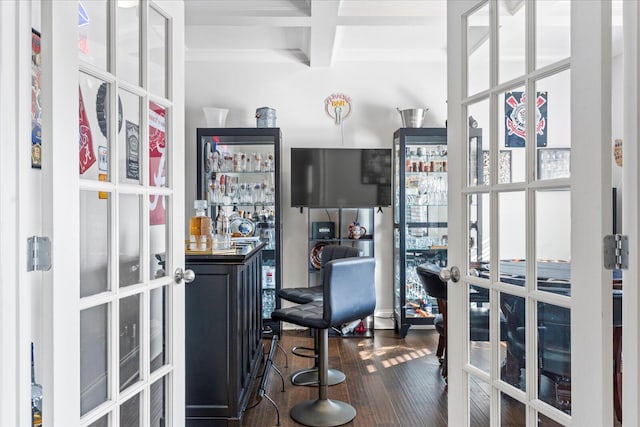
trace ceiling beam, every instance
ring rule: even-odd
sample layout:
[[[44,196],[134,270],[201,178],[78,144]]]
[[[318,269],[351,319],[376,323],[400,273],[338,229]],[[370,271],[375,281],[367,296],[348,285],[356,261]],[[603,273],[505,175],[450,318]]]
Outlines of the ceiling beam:
[[[338,14],[341,0],[311,0],[311,25],[309,45],[309,63],[310,67],[327,67],[331,65],[336,41],[336,33],[338,22]]]

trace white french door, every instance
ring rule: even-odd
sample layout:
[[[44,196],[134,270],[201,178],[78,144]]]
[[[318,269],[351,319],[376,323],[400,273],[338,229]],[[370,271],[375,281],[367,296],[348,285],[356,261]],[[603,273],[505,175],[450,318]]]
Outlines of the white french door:
[[[490,0],[448,2],[448,123],[450,172],[449,177],[449,212],[451,223],[449,237],[449,268],[458,267],[461,273],[459,282],[449,281],[448,351],[449,425],[510,425],[516,420],[526,420],[526,426],[601,426],[613,424],[612,349],[612,274],[602,266],[602,238],[611,232],[611,4],[607,2],[539,1],[509,2]],[[481,314],[489,313],[488,334],[482,332]],[[469,126],[479,129],[481,137],[470,138]]]
[[[45,234],[51,237],[53,268],[44,274],[45,287],[42,332],[45,358],[42,377],[44,426],[178,426],[184,424],[184,282],[174,282],[174,271],[184,263],[184,7],[182,1],[94,1],[42,2],[43,202]]]

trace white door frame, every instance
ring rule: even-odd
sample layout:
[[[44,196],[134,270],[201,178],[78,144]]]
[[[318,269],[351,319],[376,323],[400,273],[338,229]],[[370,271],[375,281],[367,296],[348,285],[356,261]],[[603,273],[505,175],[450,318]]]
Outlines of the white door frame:
[[[640,123],[638,119],[640,112],[640,87],[638,80],[640,73],[640,31],[639,27],[640,17],[640,7],[637,2],[625,1],[623,5],[624,56],[623,113],[624,130],[623,149],[622,233],[629,237],[629,268],[623,271],[623,325],[640,325],[640,292],[638,288],[639,278],[640,254],[639,248],[640,200],[638,190],[640,183],[640,174],[638,170],[640,163],[640,151],[637,144],[640,139]],[[640,396],[640,327],[623,327],[623,353],[624,357],[622,398],[623,402],[623,426],[640,426],[640,409],[638,405],[638,396]]]
[[[0,224],[0,270],[2,274],[0,281],[0,349],[0,385],[0,426],[27,425],[31,424],[30,351],[31,329],[31,290],[39,281],[38,273],[26,273],[26,240],[28,235],[39,234],[38,217],[35,213],[33,183],[39,180],[39,171],[30,169],[30,140],[31,124],[30,120],[31,98],[31,2],[0,2],[0,66],[0,91],[3,95],[0,102],[0,206],[2,217]]]
[[[572,295],[571,299],[572,339],[572,416],[553,412],[547,415],[559,422],[577,426],[594,425],[610,425],[613,419],[612,400],[612,316],[611,273],[602,267],[602,238],[610,232],[611,216],[610,204],[611,180],[610,146],[611,132],[611,15],[610,2],[572,2],[571,117],[572,152],[571,157],[571,259]],[[463,223],[466,198],[462,191],[466,178],[463,166],[467,120],[463,107],[466,57],[464,27],[461,17],[482,2],[462,1],[447,2],[448,14],[448,125],[450,170],[459,173],[449,173],[449,218],[452,225],[449,229],[449,265],[461,267],[462,279],[458,284],[449,284],[449,308],[463,315],[449,317],[448,339],[449,383],[448,421],[450,425],[469,425],[468,400],[468,369],[465,358],[467,346],[466,314],[465,256],[467,226]],[[537,425],[535,411],[544,408],[535,398],[535,373],[528,372],[526,401],[530,408],[527,417],[528,425]],[[498,391],[506,392],[494,371],[492,385],[491,426],[499,425]],[[533,162],[529,161],[529,172],[533,172]],[[535,325],[530,315],[527,325]],[[593,307],[601,307],[594,314]],[[492,325],[493,337],[497,329]],[[534,22],[530,16],[527,22]]]

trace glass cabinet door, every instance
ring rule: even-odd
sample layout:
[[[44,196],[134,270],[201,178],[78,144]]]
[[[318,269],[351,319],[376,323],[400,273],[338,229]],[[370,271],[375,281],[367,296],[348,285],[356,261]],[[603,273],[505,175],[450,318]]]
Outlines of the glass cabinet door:
[[[280,201],[279,170],[280,130],[276,128],[205,128],[197,130],[198,148],[198,184],[197,198],[207,200],[214,230],[216,226],[216,218],[225,217],[232,240],[260,240],[266,244],[262,254],[261,278],[262,282],[262,315],[264,322],[265,331],[279,333],[279,323],[270,321],[271,313],[277,306],[276,293],[281,281],[280,256]]]

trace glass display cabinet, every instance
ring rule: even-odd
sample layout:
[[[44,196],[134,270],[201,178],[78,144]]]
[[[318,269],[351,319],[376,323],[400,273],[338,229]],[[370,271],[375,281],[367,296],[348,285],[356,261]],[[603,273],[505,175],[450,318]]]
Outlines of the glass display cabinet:
[[[394,134],[393,186],[394,192],[394,311],[396,329],[402,338],[406,335],[411,325],[431,325],[437,312],[436,300],[426,295],[416,271],[416,266],[427,261],[445,267],[447,265],[447,137],[445,128],[400,128]]]
[[[448,229],[447,184],[448,163],[447,158],[447,133],[445,128],[400,128],[394,134],[393,186],[394,196],[394,246],[393,259],[394,307],[395,327],[401,337],[405,337],[411,325],[432,325],[438,311],[436,299],[427,296],[415,268],[422,263],[432,263],[443,267],[447,266]],[[482,152],[481,129],[471,128],[469,135],[475,150]],[[474,176],[482,180],[481,172],[482,168],[480,156],[476,156],[478,162]],[[481,207],[477,206],[476,213],[481,212]]]
[[[215,226],[216,218],[222,215],[227,219],[228,227],[233,239],[258,239],[266,243],[262,256],[261,274],[262,278],[262,315],[265,332],[281,333],[279,322],[271,321],[271,312],[280,306],[276,293],[281,286],[281,230],[280,161],[281,133],[279,128],[198,128],[197,133],[197,198],[207,200],[208,212]]]

